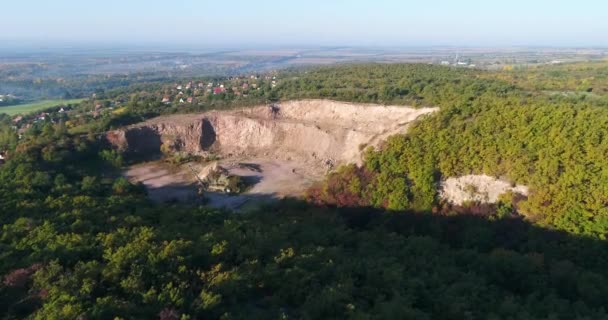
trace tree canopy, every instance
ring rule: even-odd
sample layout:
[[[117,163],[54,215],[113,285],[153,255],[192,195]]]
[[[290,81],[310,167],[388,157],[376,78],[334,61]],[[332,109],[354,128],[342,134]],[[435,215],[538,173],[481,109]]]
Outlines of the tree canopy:
[[[494,319],[608,319],[607,245],[608,149],[605,139],[608,117],[602,92],[591,98],[586,88],[566,87],[579,93],[559,95],[532,87],[515,73],[457,69],[423,65],[349,65],[282,73],[275,88],[270,81],[259,94],[212,96],[205,102],[182,109],[157,102],[164,85],[126,89],[102,96],[109,100],[130,97],[123,112],[88,118],[79,132],[65,124],[87,113],[93,101],[87,101],[67,115],[54,114],[17,133],[12,118],[0,115],[0,150],[10,154],[0,168],[0,314],[3,319],[321,319],[329,318]],[[367,150],[364,164],[340,167],[307,193],[308,202],[289,199],[239,214],[205,207],[151,203],[141,185],[131,184],[118,173],[127,160],[94,134],[110,127],[159,114],[241,106],[269,99],[331,98],[348,101],[439,106],[440,111],[417,122],[406,135],[393,136],[379,150]],[[439,202],[436,185],[443,177],[482,173],[528,185],[532,189],[527,199],[507,198],[479,214],[472,205],[456,209]],[[569,76],[534,70],[542,81]]]

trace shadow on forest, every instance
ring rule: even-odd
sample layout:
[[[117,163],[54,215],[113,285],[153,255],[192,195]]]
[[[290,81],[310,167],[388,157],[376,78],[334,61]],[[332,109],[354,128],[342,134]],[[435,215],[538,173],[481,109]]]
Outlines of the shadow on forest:
[[[203,205],[215,208],[222,208],[230,210],[238,210],[247,205],[256,204],[261,204],[280,201],[281,197],[274,193],[251,193],[229,194],[218,191],[206,191],[202,196],[198,194],[198,183],[172,183],[170,184],[158,187],[145,186],[150,199],[159,203],[167,203],[178,204],[187,206],[196,205]],[[242,177],[250,187],[262,181],[262,177],[253,175]]]
[[[543,227],[531,223],[520,217],[512,217],[499,219],[475,214],[442,215],[428,212],[392,211],[369,207],[324,207],[314,206],[304,201],[295,199],[285,199],[276,205],[274,209],[288,215],[290,211],[311,214],[337,216],[350,229],[362,231],[378,230],[408,236],[424,236],[431,237],[453,248],[471,249],[480,252],[490,252],[500,249],[512,251],[526,255],[540,255],[546,268],[552,269],[551,262],[561,261],[562,263],[578,265],[601,275],[608,282],[608,270],[605,266],[608,262],[608,241],[589,236],[571,234],[567,232]]]

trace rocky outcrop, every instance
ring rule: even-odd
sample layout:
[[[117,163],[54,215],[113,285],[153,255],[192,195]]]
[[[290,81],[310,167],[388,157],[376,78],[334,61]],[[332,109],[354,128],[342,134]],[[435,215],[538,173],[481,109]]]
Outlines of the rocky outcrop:
[[[467,202],[486,203],[494,203],[498,202],[500,196],[509,192],[526,196],[528,195],[528,187],[520,185],[513,185],[506,181],[501,180],[485,175],[467,175],[465,176],[448,178],[441,183],[440,192],[439,194],[442,199],[452,204],[461,205]]]

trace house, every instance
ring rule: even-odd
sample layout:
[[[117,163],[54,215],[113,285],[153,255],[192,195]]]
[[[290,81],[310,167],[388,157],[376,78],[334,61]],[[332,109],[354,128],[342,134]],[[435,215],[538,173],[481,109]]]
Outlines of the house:
[[[0,165],[5,163],[5,159],[6,160],[5,156],[1,151],[0,154]]]
[[[22,121],[23,120],[23,116],[18,116],[13,119],[13,123],[17,124],[18,123]]]
[[[244,83],[242,86],[243,91],[244,90],[248,90],[249,88],[249,84],[248,83]]]
[[[216,87],[215,89],[214,87],[213,94],[220,94],[224,92],[226,90],[222,87]]]
[[[178,90],[182,90],[182,85],[179,85],[175,88]]]
[[[179,102],[182,103],[186,102],[184,101],[183,98],[180,98]]]
[[[169,104],[171,103],[170,97],[166,96],[164,96],[162,100],[162,103]]]
[[[188,103],[193,103],[193,97],[188,97],[187,100]]]

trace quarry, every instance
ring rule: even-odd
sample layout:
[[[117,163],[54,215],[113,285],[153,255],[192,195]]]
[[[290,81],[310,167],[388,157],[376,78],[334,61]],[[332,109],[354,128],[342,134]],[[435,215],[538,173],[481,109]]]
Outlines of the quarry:
[[[156,155],[179,153],[197,156],[207,160],[188,163],[169,168],[159,161],[145,162],[129,168],[124,173],[131,181],[144,183],[151,197],[158,201],[187,201],[196,197],[196,185],[207,177],[210,167],[220,166],[232,175],[237,175],[248,181],[251,186],[245,193],[231,196],[215,192],[207,192],[206,197],[212,206],[236,209],[253,199],[275,199],[287,196],[296,197],[338,165],[349,163],[361,163],[363,150],[370,146],[376,147],[389,136],[406,132],[409,125],[422,116],[435,112],[438,108],[418,108],[347,103],[327,100],[301,100],[226,111],[213,111],[197,114],[184,114],[158,117],[145,122],[106,133],[107,141],[128,154],[152,157]]]

